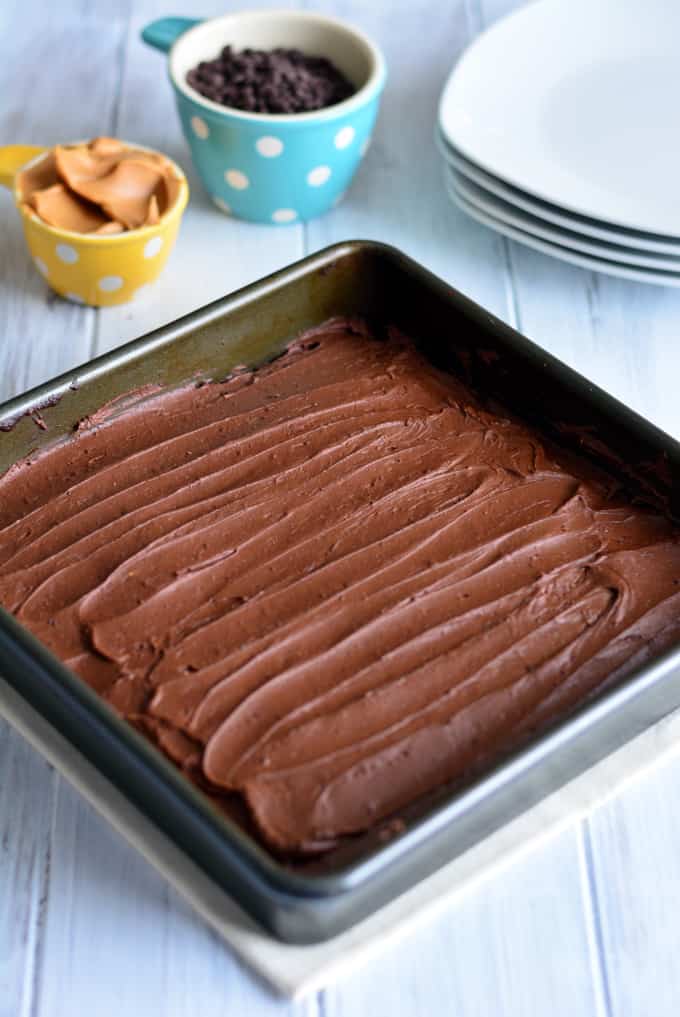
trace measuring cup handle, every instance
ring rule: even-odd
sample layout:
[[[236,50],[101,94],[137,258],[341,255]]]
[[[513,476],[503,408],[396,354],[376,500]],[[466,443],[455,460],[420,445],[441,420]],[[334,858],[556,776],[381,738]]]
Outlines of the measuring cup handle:
[[[15,174],[26,164],[45,150],[44,146],[20,145],[0,146],[0,185],[13,190]]]
[[[166,17],[149,23],[141,30],[141,37],[145,43],[163,52],[168,52],[178,37],[189,29],[200,23],[204,19],[197,19],[178,17]]]

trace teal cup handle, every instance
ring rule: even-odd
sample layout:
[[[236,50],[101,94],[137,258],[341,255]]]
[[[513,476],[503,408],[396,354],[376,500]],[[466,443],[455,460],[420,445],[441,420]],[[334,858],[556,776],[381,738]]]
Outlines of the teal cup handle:
[[[151,22],[142,29],[141,37],[146,44],[163,52],[167,53],[177,39],[189,29],[200,23],[203,19],[198,18],[166,17]]]

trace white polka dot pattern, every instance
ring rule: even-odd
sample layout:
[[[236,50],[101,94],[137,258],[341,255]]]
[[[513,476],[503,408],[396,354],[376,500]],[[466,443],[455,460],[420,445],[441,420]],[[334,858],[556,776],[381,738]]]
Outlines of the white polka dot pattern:
[[[325,165],[320,165],[311,170],[307,175],[307,181],[309,186],[316,187],[321,186],[327,182],[331,176],[331,170],[329,166]]]
[[[202,140],[209,138],[210,130],[206,122],[200,116],[193,116],[190,121],[192,130],[196,137]]]
[[[144,248],[144,257],[147,259],[154,257],[160,252],[163,244],[163,240],[161,236],[156,236],[148,240]]]
[[[60,243],[56,245],[56,255],[61,261],[67,264],[73,264],[79,260],[79,255],[76,249],[68,244]]]
[[[105,276],[99,279],[97,284],[100,289],[105,292],[114,292],[120,289],[123,285],[124,280],[120,276],[114,275],[108,275],[110,276]]]
[[[66,293],[66,299],[74,303],[81,305],[85,304],[85,300],[79,295],[75,293],[70,292]]]
[[[337,149],[345,149],[351,144],[355,136],[355,129],[351,126],[347,125],[340,129],[336,134],[334,140],[334,144]]]
[[[231,207],[225,200],[218,196],[213,196],[213,200],[217,207],[227,214],[231,214]]]
[[[49,273],[48,267],[44,261],[44,260],[37,256],[33,259],[36,267],[40,273],[43,277],[47,278]]]
[[[243,190],[248,188],[250,182],[246,174],[239,170],[235,169],[229,169],[224,174],[226,182],[233,188],[237,190]]]
[[[277,223],[289,223],[294,221],[297,217],[297,212],[291,208],[279,208],[272,215],[272,220]]]
[[[279,138],[272,136],[261,136],[256,142],[255,146],[258,153],[264,157],[271,158],[279,156],[283,151],[284,147],[283,143]]]

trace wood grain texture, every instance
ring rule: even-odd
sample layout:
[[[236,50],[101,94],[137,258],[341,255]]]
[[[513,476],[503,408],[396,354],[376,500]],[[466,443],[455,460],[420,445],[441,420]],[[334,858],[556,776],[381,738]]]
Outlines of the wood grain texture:
[[[598,930],[605,959],[605,974],[611,1017],[634,1017],[653,1013],[655,1017],[676,1017],[680,1007],[680,970],[677,959],[680,888],[678,849],[680,845],[680,812],[677,807],[677,789],[680,778],[680,755],[632,784],[625,793],[595,813],[586,823],[586,835],[596,899]]]
[[[97,4],[46,5],[36,1],[1,7],[0,20],[3,40],[12,39],[11,47],[5,42],[0,68],[0,138],[4,142],[49,144],[110,131],[114,125],[128,11],[112,3],[106,17],[99,13]],[[0,235],[2,239],[0,289],[0,399],[5,399],[89,358],[96,313],[61,301],[52,294],[26,256],[22,230],[9,191],[0,193]],[[41,30],[36,32],[36,18],[41,22]],[[74,45],[77,45],[78,59],[74,59]],[[50,73],[37,73],[47,67]]]
[[[274,997],[249,974],[215,936],[141,856],[129,846],[66,784],[60,781],[56,802],[51,857],[51,875],[34,1010],[36,1017],[73,1017],[77,1014],[117,1017],[122,1013],[182,1017],[219,1014],[315,1017],[315,998],[293,1005]]]
[[[56,777],[48,765],[0,719],[0,1017],[23,1017],[32,1013],[37,970],[37,943],[44,920],[50,868],[50,833]]]
[[[672,804],[680,763],[666,764],[576,829],[561,835],[504,874],[471,892],[440,918],[339,985],[297,1005],[272,998],[149,866],[120,840],[20,739],[0,723],[0,1017],[65,1017],[127,1013],[164,1017],[279,1014],[291,1017],[396,1017],[422,1014],[513,1017],[550,1014],[586,1017],[664,1017],[680,1013],[680,984],[674,959],[680,897],[680,822]],[[53,6],[37,0],[9,0],[0,6],[0,29],[13,41],[0,64],[0,137],[6,141],[50,142],[108,132],[166,150],[188,170],[193,195],[178,246],[159,284],[137,303],[97,313],[53,298],[25,256],[19,224],[8,194],[0,195],[0,399],[183,313],[326,244],[350,237],[374,237],[397,245],[668,430],[680,436],[680,407],[676,393],[680,356],[675,333],[680,317],[680,292],[622,282],[554,262],[493,234],[454,209],[446,198],[432,135],[439,93],[455,59],[475,34],[520,4],[515,0],[451,0],[445,2],[330,0],[299,4],[349,18],[377,38],[389,58],[390,78],[373,144],[346,199],[334,213],[312,223],[275,229],[239,223],[217,213],[192,172],[160,56],[137,39],[143,23],[171,12],[164,0],[65,0]],[[222,12],[224,4],[186,4],[179,13],[205,16]]]
[[[489,1015],[520,1015],[524,1017],[603,1015],[600,982],[593,974],[587,915],[580,892],[583,871],[577,838],[570,831],[549,840],[542,848],[462,897],[454,908],[411,936],[336,989],[324,995],[325,1017],[365,1014],[427,1017],[434,1014],[482,1017]]]

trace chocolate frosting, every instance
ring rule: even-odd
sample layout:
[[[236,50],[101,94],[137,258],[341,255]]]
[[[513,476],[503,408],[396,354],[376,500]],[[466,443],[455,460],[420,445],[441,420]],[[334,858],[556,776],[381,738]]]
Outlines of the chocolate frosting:
[[[124,716],[148,734],[190,777],[216,796],[234,792],[246,801],[262,839],[275,850],[316,852],[371,827],[448,781],[463,778],[656,655],[680,637],[680,539],[669,519],[626,498],[611,477],[551,446],[536,431],[497,409],[489,410],[461,382],[436,370],[399,334],[376,341],[360,323],[337,321],[303,337],[273,364],[217,382],[148,396],[129,408],[105,410],[83,423],[74,437],[14,467],[0,481],[0,601]]]

